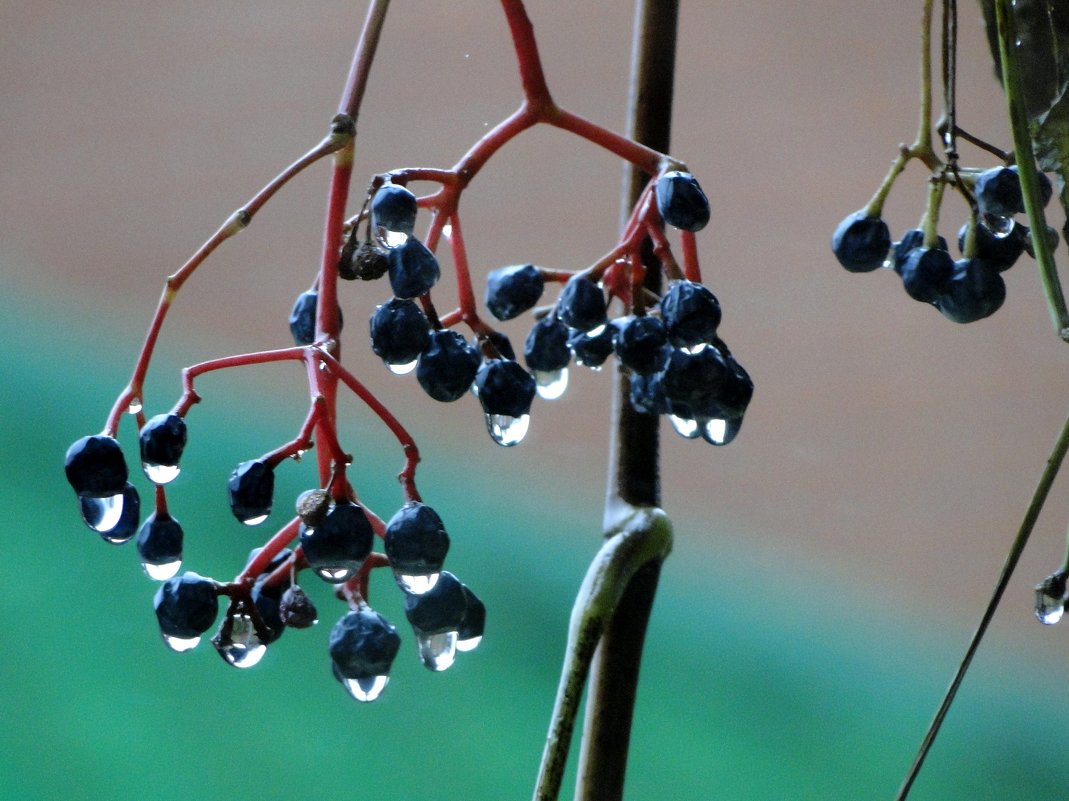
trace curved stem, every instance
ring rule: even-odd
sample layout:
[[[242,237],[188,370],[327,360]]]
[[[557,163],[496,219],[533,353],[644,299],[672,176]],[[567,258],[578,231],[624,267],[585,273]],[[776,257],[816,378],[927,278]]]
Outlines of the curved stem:
[[[1047,462],[1008,554],[988,604],[959,666],[927,731],[912,765],[896,797],[896,801],[905,801],[948,712],[964,677],[993,617],[1015,568],[1026,545],[1069,447],[1069,418],[1067,418]]]

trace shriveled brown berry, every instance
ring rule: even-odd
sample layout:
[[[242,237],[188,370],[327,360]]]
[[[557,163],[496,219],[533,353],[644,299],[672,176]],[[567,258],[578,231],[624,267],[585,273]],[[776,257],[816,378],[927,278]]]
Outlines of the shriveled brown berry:
[[[306,526],[314,528],[321,522],[329,508],[330,497],[326,490],[320,489],[312,489],[301,493],[296,502],[296,511],[301,520]]]
[[[318,612],[313,602],[299,586],[293,584],[283,593],[279,606],[279,616],[284,624],[293,628],[307,628],[318,622]]]

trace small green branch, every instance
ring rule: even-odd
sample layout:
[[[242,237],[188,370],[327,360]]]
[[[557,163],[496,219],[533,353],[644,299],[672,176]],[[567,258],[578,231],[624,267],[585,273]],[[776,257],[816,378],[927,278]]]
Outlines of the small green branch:
[[[1047,227],[1039,187],[1039,181],[1035,166],[1036,161],[1029,129],[1021,71],[1016,47],[1017,33],[1010,0],[997,0],[995,6],[1000,58],[1004,90],[1007,100],[1010,125],[1025,207],[1032,233],[1032,245],[1053,324],[1058,335],[1064,340],[1069,341],[1069,314],[1049,242],[1046,236]]]
[[[960,664],[928,729],[913,763],[896,797],[896,801],[905,801],[948,712],[963,679],[995,613],[1010,579],[1027,543],[1069,447],[1069,418],[1067,418],[1047,462],[1006,559],[989,602]]]

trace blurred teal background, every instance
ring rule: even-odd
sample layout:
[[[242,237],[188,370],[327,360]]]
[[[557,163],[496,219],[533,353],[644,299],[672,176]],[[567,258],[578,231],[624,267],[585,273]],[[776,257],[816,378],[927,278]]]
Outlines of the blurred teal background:
[[[365,5],[344,0],[301,6],[233,0],[172,4],[0,1],[0,340],[2,344],[0,484],[0,800],[9,801],[268,800],[353,795],[369,799],[496,799],[529,797],[553,700],[571,601],[599,541],[610,376],[582,372],[561,402],[537,405],[528,441],[509,451],[491,446],[472,402],[434,405],[407,379],[390,377],[365,348],[365,318],[386,290],[374,285],[345,286],[346,360],[410,426],[424,454],[419,489],[444,517],[454,542],[448,565],[488,603],[486,641],[440,676],[420,667],[410,634],[380,703],[356,705],[331,678],[324,644],[340,608],[323,586],[307,585],[321,609],[318,628],[285,634],[255,670],[233,671],[209,648],[174,655],[161,644],[133,546],[110,547],[83,526],[59,466],[69,442],[99,428],[128,374],[162,283],[234,208],[321,136],[334,108]],[[846,275],[831,260],[827,241],[838,219],[865,203],[916,120],[916,16],[898,4],[683,4],[673,146],[713,197],[714,220],[699,239],[704,274],[725,308],[724,334],[758,386],[740,439],[722,450],[664,435],[664,501],[677,532],[651,622],[627,790],[628,799],[892,799],[978,617],[1064,413],[1066,357],[1051,331],[1032,265],[1007,272],[1008,302],[991,320],[959,328],[905,297],[892,274]],[[1069,503],[1061,480],[912,798],[916,801],[1022,801],[1053,796],[1069,786],[1069,765],[1058,746],[1069,715],[1069,641],[1063,625],[1046,630],[1031,619],[1031,587],[1060,563]],[[448,166],[518,101],[514,68],[497,6],[480,0],[394,0],[361,123],[355,187],[375,172],[406,165]],[[146,401],[150,415],[168,409],[180,392],[178,369],[207,358],[288,344],[285,315],[316,269],[327,172],[321,165],[295,181],[188,283],[165,326]],[[619,165],[553,132],[534,130],[497,155],[464,196],[465,232],[475,274],[520,260],[567,268],[592,262],[616,239]],[[169,498],[188,535],[187,568],[227,578],[270,533],[237,525],[227,511],[222,486],[233,465],[291,438],[308,402],[303,374],[291,364],[205,377],[183,471]],[[556,100],[600,122],[619,128],[625,103],[631,5],[544,0],[529,3]],[[398,506],[399,451],[365,410],[346,401],[342,434],[362,497],[384,516]],[[977,15],[963,8],[959,121],[976,134],[1007,141]],[[926,187],[911,170],[886,207],[895,234],[918,220]],[[313,476],[308,462],[281,471],[273,524]],[[400,594],[378,576],[371,600],[400,622]],[[964,211],[948,204],[944,234],[952,236]],[[524,320],[504,327],[519,343]]]

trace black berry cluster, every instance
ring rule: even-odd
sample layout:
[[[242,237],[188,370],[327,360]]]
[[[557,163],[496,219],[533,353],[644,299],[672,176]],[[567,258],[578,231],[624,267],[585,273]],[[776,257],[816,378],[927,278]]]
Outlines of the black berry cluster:
[[[932,194],[922,227],[908,230],[894,243],[887,224],[871,206],[847,216],[838,226],[832,237],[832,250],[841,265],[850,272],[868,272],[884,267],[892,269],[900,276],[906,293],[915,300],[933,305],[948,319],[960,323],[970,323],[988,317],[1001,307],[1006,297],[1006,287],[1001,274],[1014,265],[1023,252],[1032,253],[1031,231],[1014,217],[1024,211],[1019,175],[1016,166],[975,171],[959,170],[943,178],[958,187],[971,203],[972,216],[958,231],[957,244],[960,258],[955,259],[949,250],[946,239],[938,235],[933,223],[937,218],[941,192]],[[1040,173],[1043,203],[1049,201],[1052,191],[1050,180]],[[1047,235],[1057,240],[1057,233],[1050,228]]]

